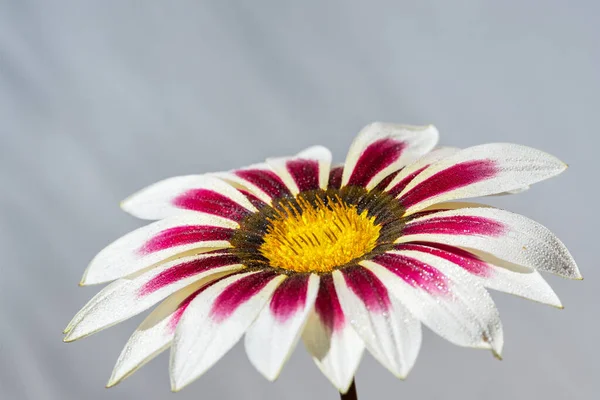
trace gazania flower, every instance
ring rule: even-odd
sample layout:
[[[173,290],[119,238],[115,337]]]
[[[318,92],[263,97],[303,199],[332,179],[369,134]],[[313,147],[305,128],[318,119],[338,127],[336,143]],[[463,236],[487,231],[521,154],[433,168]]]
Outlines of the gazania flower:
[[[67,342],[79,339],[127,319],[161,302],[135,331],[120,356],[107,386],[113,386],[170,346],[172,390],[179,390],[203,374],[245,335],[245,347],[251,363],[269,380],[276,379],[300,338],[323,373],[340,392],[348,391],[365,348],[392,374],[404,379],[414,365],[420,348],[422,324],[456,345],[490,350],[499,357],[503,346],[502,325],[488,288],[558,307],[562,304],[538,271],[575,279],[582,277],[566,247],[546,227],[512,212],[455,200],[517,191],[564,171],[566,164],[538,150],[514,144],[488,144],[465,149],[435,148],[439,132],[432,126],[420,127],[375,123],[364,128],[352,144],[344,165],[332,167],[330,151],[316,146],[291,157],[270,159],[263,163],[224,173],[175,177],[154,184],[122,202],[123,210],[143,219],[158,220],[115,241],[96,256],[84,274],[81,285],[97,284],[116,280],[101,291],[74,318],[65,330]]]

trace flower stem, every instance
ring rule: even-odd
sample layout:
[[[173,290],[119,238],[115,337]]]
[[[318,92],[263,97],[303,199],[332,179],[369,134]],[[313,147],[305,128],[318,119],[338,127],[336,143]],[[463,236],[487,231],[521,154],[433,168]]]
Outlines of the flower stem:
[[[354,378],[348,391],[344,394],[340,394],[340,399],[343,400],[358,400],[355,382]]]

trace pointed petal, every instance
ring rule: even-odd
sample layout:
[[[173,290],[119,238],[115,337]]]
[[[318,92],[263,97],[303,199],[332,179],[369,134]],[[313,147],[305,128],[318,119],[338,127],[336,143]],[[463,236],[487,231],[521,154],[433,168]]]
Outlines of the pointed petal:
[[[341,393],[346,393],[350,386],[360,362],[364,348],[364,344],[352,327],[349,320],[345,317],[340,305],[331,275],[322,275],[319,290],[313,311],[310,315],[302,336],[303,342],[321,371]]]
[[[67,327],[65,341],[73,341],[92,334],[133,316],[149,308],[173,293],[192,283],[200,281],[206,283],[228,273],[238,270],[243,267],[235,256],[226,255],[202,255],[182,258],[153,269],[137,276],[118,280],[107,286],[86,304],[76,315]]]
[[[112,387],[125,379],[170,346],[175,334],[175,330],[181,316],[189,304],[206,286],[203,281],[199,283],[192,284],[170,296],[157,307],[140,325],[132,335],[121,353],[106,387]]]
[[[199,253],[232,247],[229,242],[238,223],[213,216],[188,214],[164,219],[138,229],[120,238],[108,246],[95,256],[86,270],[80,284],[88,285],[108,282],[134,273],[159,263],[164,262],[175,256],[183,256],[187,252]]]
[[[201,293],[188,305],[177,327],[171,353],[171,383],[173,391],[178,391],[200,376],[222,357],[241,337],[270,299],[273,292],[286,277],[269,271],[261,271],[235,275],[216,282]]]
[[[403,378],[407,376],[415,362],[421,345],[421,325],[395,297],[389,295],[384,283],[377,278],[371,271],[360,266],[334,271],[333,275],[336,288],[344,314],[349,318],[356,332],[361,336],[372,355],[397,377]]]
[[[426,154],[413,163],[412,163],[401,169],[391,182],[390,181],[385,190],[390,195],[394,197],[398,196],[407,185],[424,170],[432,164],[456,153],[461,150],[459,148],[451,147],[442,147],[431,151],[432,152]]]
[[[188,212],[199,212],[217,216],[235,221],[239,221],[251,213],[257,210],[248,199],[232,186],[215,177],[207,175],[190,175],[170,178],[154,184],[136,193],[123,201],[121,205],[122,209],[138,218],[156,220]]]
[[[376,122],[363,128],[351,146],[346,159],[342,180],[342,185],[361,186],[372,189],[383,179],[388,175],[398,169],[413,162],[434,148],[439,136],[436,128],[432,125],[424,126],[418,126],[400,125]]]
[[[395,245],[397,250],[408,250],[419,251],[437,256],[452,262],[480,279],[481,283],[484,287],[519,296],[531,300],[561,308],[561,303],[557,296],[550,286],[536,270],[530,269],[513,270],[503,267],[502,263],[494,265],[495,258],[488,254],[478,254],[456,247],[437,243],[425,242],[413,242]]]
[[[444,259],[420,252],[410,251],[392,251],[376,257],[371,261],[364,261],[360,264],[372,271],[385,285],[388,290],[417,318],[435,332],[449,341],[457,345],[476,348],[491,349],[496,354],[500,355],[503,344],[503,334],[498,312],[490,296],[478,280],[459,267]]]
[[[305,150],[297,155],[293,157],[272,158],[267,160],[267,164],[269,164],[287,186],[294,196],[300,192],[319,189],[326,189],[328,182],[331,164],[332,155],[328,149],[322,146],[315,146]]]
[[[245,337],[245,346],[247,354],[252,364],[270,381],[275,380],[295,347],[300,337],[308,316],[314,305],[319,285],[319,276],[315,274],[307,275],[296,274],[289,277],[277,288],[272,297],[268,307],[263,308],[257,319],[249,329]]]
[[[567,166],[555,157],[538,150],[521,145],[496,143],[477,146],[466,149],[433,164],[423,171],[409,183],[399,195],[399,199],[407,209],[407,216],[438,202],[489,195],[518,189],[554,176],[565,170]]]
[[[267,163],[261,163],[228,172],[223,172],[210,174],[223,180],[238,189],[245,190],[262,201],[267,204],[271,204],[273,199],[292,196],[287,186],[277,174],[272,169]]]
[[[582,279],[574,260],[565,245],[545,227],[530,219],[507,211],[488,207],[480,208],[465,208],[431,213],[408,222],[403,229],[403,233],[398,242],[426,241],[473,249],[492,254],[502,260],[522,266],[556,274],[563,277],[574,279]]]

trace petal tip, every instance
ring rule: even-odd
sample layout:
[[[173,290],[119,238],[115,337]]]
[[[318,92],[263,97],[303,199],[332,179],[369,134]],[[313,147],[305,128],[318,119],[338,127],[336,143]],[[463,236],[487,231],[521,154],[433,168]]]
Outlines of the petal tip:
[[[492,353],[494,357],[495,358],[500,361],[504,360],[503,359],[503,358],[500,352],[498,352],[494,350],[492,350]]]
[[[73,342],[78,339],[77,338],[73,338],[71,337],[67,334],[68,335],[64,337],[63,340],[64,343],[69,343]]]

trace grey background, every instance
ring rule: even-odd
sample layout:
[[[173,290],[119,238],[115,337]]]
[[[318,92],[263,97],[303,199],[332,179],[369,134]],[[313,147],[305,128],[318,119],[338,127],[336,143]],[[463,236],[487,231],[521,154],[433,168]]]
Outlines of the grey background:
[[[547,277],[565,304],[563,311],[495,293],[505,327],[505,360],[499,363],[487,352],[457,348],[427,331],[419,360],[406,382],[398,381],[366,355],[357,376],[361,399],[592,399],[597,390],[600,274],[597,268],[598,234],[598,138],[596,118],[600,103],[598,1],[510,1],[298,2],[288,6],[279,1],[211,2],[189,1],[0,1],[0,398],[5,399],[335,399],[337,395],[300,345],[278,381],[270,385],[252,369],[239,345],[201,379],[175,396],[169,393],[167,358],[164,354],[113,390],[103,388],[121,348],[142,318],[137,318],[74,344],[62,344],[61,331],[72,316],[99,288],[78,288],[77,283],[89,259],[108,242],[143,224],[119,211],[118,201],[150,182],[174,175],[224,170],[262,160],[266,156],[291,154],[317,142],[331,148],[340,162],[357,130],[373,120],[418,124],[433,123],[442,131],[442,144],[464,146],[501,140],[535,146],[559,156],[572,167],[564,174],[521,195],[490,199],[492,203],[530,216],[554,230],[571,249],[586,279],[582,283]]]

